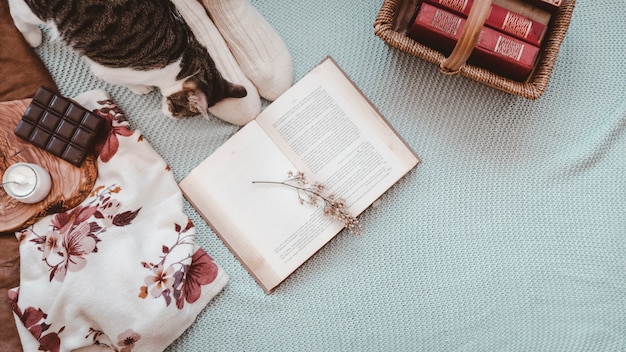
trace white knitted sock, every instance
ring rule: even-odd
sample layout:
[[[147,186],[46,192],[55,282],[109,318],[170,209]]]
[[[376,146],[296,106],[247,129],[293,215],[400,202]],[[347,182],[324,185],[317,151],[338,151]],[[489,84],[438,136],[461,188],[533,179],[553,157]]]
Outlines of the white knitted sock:
[[[171,0],[175,5],[191,29],[198,41],[206,47],[218,70],[224,78],[233,83],[243,85],[247,91],[247,96],[243,98],[226,98],[209,108],[210,113],[227,122],[237,125],[244,125],[255,118],[261,112],[261,100],[258,91],[254,85],[246,76],[228,47],[222,36],[209,17],[204,7],[197,0]]]
[[[248,0],[200,0],[208,12],[216,26],[226,41],[246,76],[254,83],[262,97],[272,102],[293,84],[293,65],[292,58],[284,42],[280,36]]]

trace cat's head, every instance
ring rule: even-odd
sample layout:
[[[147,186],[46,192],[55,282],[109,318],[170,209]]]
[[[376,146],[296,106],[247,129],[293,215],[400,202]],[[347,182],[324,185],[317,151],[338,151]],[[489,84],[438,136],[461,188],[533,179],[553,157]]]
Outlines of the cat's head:
[[[223,79],[220,82],[209,85],[202,80],[195,76],[186,79],[182,84],[182,89],[171,94],[166,97],[167,112],[163,111],[168,115],[175,118],[182,118],[200,115],[208,117],[208,109],[219,101],[226,98],[244,98],[247,94],[245,87],[230,82]]]

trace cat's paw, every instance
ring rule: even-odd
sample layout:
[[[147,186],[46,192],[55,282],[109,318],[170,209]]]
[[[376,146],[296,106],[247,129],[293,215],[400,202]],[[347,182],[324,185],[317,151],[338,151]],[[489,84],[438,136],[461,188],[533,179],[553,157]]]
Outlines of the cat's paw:
[[[134,93],[140,95],[144,95],[149,93],[153,91],[154,89],[154,87],[145,85],[127,85],[128,88]]]

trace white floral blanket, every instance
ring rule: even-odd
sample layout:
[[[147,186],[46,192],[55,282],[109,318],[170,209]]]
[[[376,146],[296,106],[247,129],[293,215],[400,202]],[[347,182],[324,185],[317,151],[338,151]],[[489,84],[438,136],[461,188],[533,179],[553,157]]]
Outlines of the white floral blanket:
[[[9,293],[24,351],[48,350],[53,351],[92,350],[129,351],[162,351],[187,329],[206,305],[227,284],[228,276],[195,241],[195,228],[183,210],[182,195],[168,166],[136,129],[132,130],[122,111],[112,102],[104,91],[91,91],[74,98],[81,104],[109,121],[106,136],[97,146],[99,175],[92,193],[77,207],[69,211],[49,216],[16,234],[20,242],[21,268],[20,286]]]

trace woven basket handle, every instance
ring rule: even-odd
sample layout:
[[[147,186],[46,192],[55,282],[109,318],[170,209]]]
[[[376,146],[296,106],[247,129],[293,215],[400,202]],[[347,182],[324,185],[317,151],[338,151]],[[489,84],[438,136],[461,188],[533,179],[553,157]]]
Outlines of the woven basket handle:
[[[474,0],[467,19],[458,41],[452,52],[440,65],[440,70],[446,74],[456,74],[459,70],[466,62],[469,57],[479,38],[480,33],[487,18],[489,16],[492,0]]]

